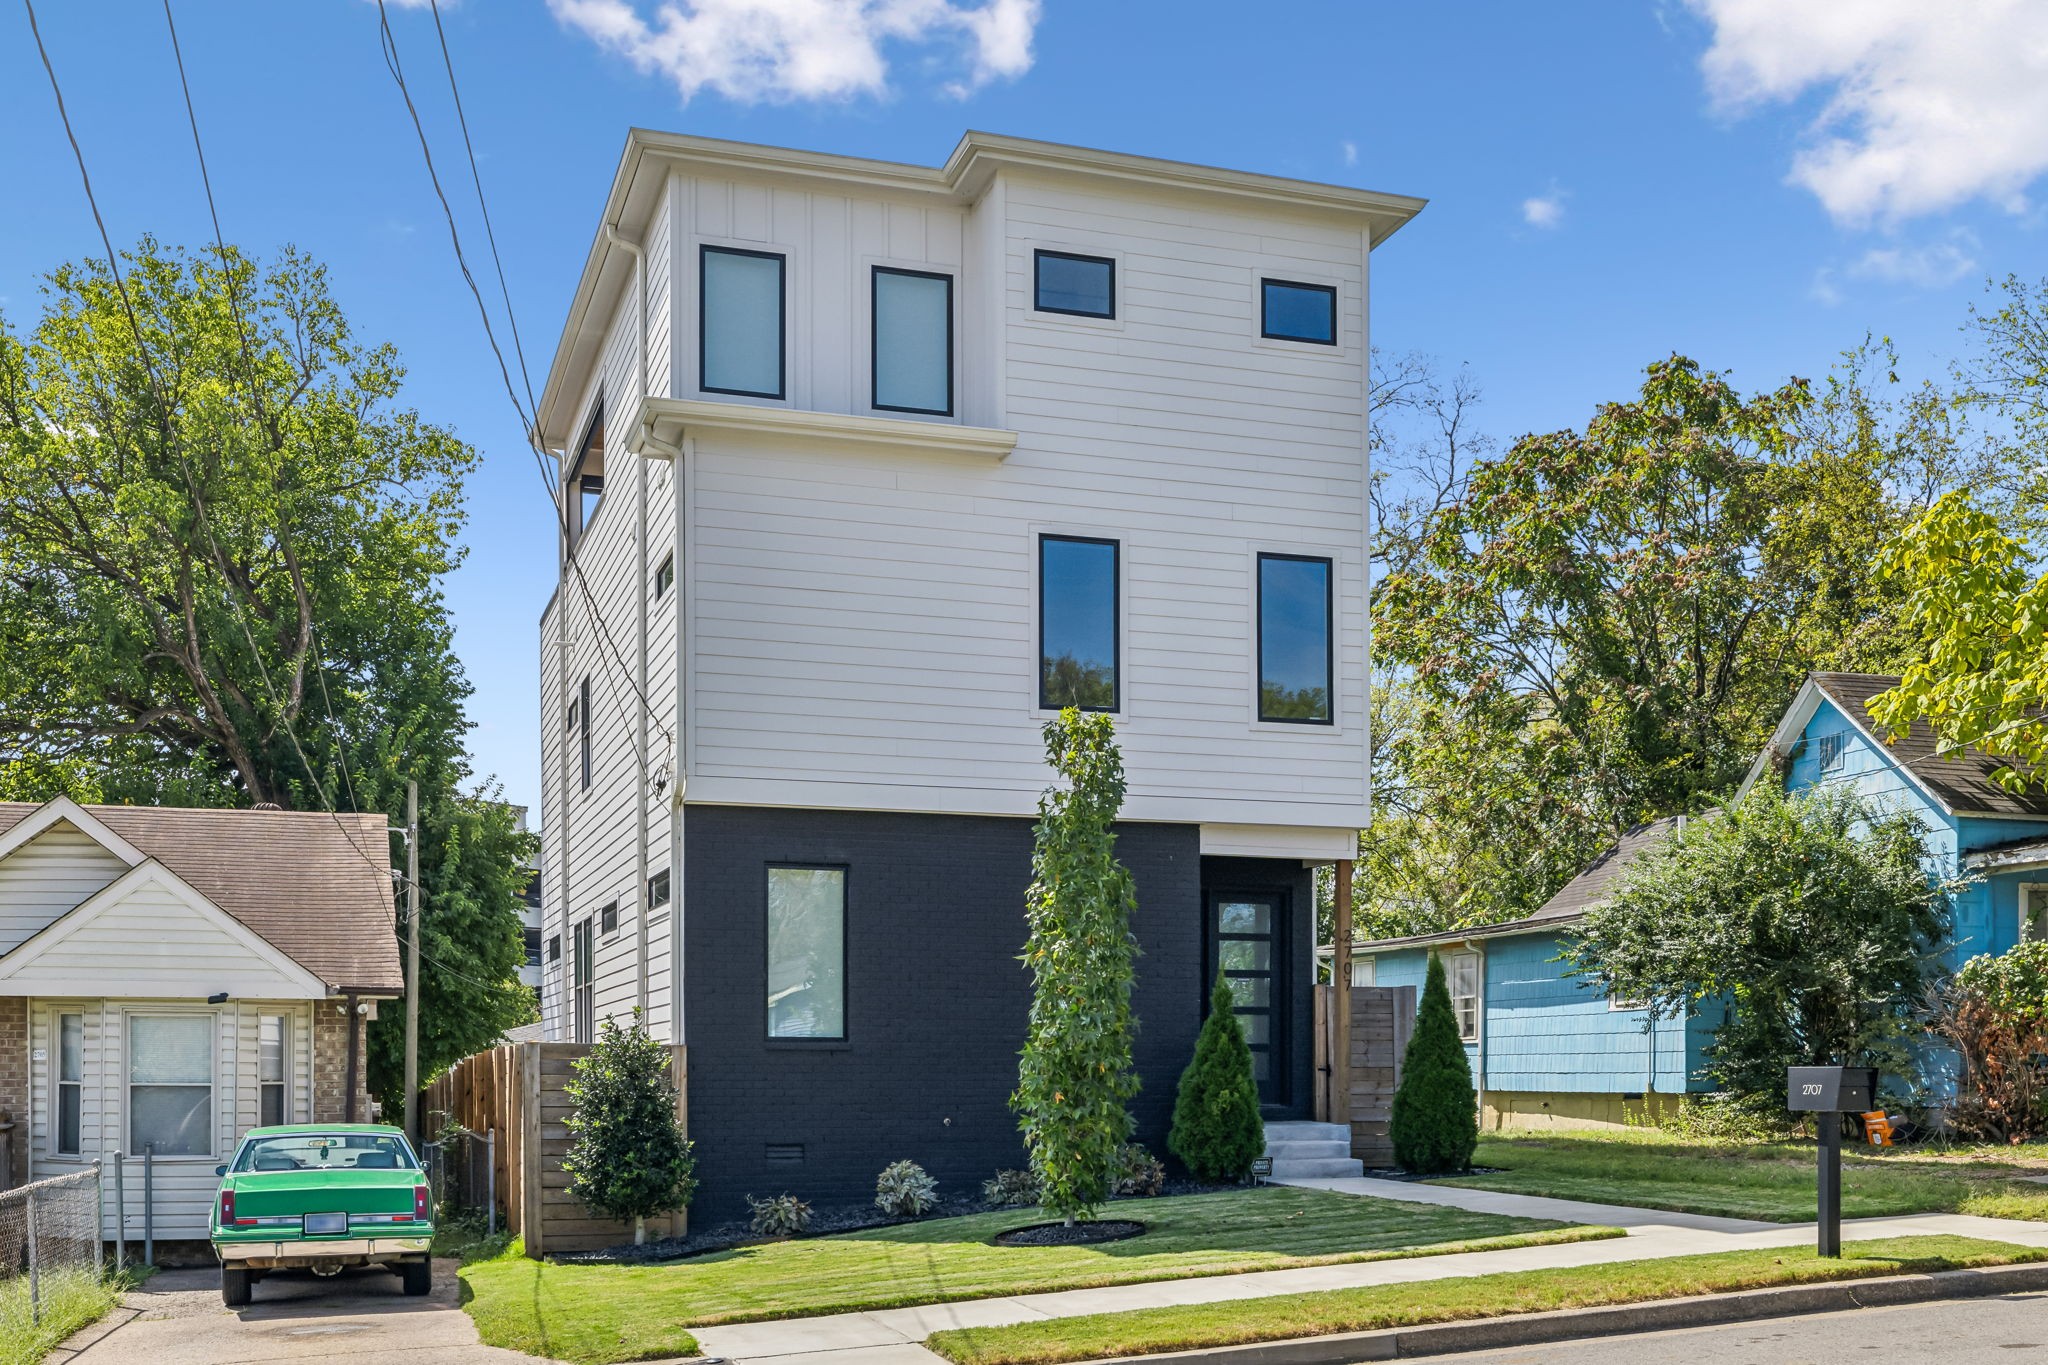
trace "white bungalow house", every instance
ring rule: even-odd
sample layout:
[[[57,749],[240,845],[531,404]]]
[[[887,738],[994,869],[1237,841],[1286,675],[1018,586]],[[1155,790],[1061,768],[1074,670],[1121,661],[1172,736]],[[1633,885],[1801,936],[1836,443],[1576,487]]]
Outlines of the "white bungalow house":
[[[108,1162],[105,1234],[112,1238],[119,1217],[131,1239],[143,1232],[142,1157],[152,1153],[154,1236],[167,1241],[204,1238],[219,1165],[247,1129],[261,1124],[368,1119],[361,1067],[361,1030],[378,1000],[401,995],[386,821],[379,815],[81,805],[63,797],[44,804],[0,803],[0,1108],[12,1121],[3,1175],[10,1185]],[[124,1167],[125,1209],[114,1209],[112,1166],[118,1152]]]

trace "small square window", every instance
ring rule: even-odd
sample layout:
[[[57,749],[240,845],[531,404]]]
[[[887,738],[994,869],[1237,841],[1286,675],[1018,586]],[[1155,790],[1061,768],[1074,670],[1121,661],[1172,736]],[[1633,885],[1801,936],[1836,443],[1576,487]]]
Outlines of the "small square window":
[[[1038,311],[1107,319],[1115,317],[1115,262],[1111,259],[1041,249],[1035,252],[1035,307]]]
[[[551,963],[559,963],[562,956],[562,936],[558,933],[548,937],[547,945],[547,960]]]
[[[1824,775],[1841,768],[1845,756],[1847,736],[1844,731],[1819,736],[1817,740],[1817,752],[1819,771]]]
[[[604,904],[599,913],[600,934],[608,935],[616,931],[618,926],[618,902]]]
[[[654,580],[654,597],[658,600],[664,597],[674,582],[674,568],[673,553],[662,560],[656,572]]]
[[[650,908],[657,908],[668,904],[671,897],[671,880],[670,873],[666,868],[651,875],[647,887],[647,903]]]
[[[1262,337],[1331,345],[1336,345],[1336,291],[1335,287],[1266,279],[1261,282],[1262,304]]]

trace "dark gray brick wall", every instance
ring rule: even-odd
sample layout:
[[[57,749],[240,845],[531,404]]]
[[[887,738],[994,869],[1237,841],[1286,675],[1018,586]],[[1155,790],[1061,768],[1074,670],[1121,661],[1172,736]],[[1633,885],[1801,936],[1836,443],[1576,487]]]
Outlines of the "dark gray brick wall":
[[[870,1199],[875,1176],[890,1160],[915,1159],[951,1191],[972,1188],[999,1167],[1024,1163],[1014,1115],[1008,1109],[1029,1000],[1030,980],[1018,958],[1025,936],[1023,897],[1030,878],[1031,820],[893,813],[690,807],[685,822],[686,1003],[690,1130],[698,1149],[700,1190],[693,1212],[700,1224],[744,1214],[744,1197],[790,1192],[823,1204]],[[1118,852],[1138,885],[1135,1061],[1144,1087],[1133,1107],[1139,1139],[1163,1155],[1175,1084],[1191,1053],[1203,1009],[1203,865],[1195,826],[1122,826]],[[772,1043],[765,1037],[766,867],[775,862],[847,866],[847,1043],[831,1045]],[[1306,906],[1306,874],[1291,864],[1244,864],[1235,873],[1299,880]],[[769,1163],[772,1144],[803,1144],[802,1164]],[[1305,1003],[1295,1031],[1306,1048],[1309,1028]],[[1299,1094],[1308,1094],[1304,1060]]]

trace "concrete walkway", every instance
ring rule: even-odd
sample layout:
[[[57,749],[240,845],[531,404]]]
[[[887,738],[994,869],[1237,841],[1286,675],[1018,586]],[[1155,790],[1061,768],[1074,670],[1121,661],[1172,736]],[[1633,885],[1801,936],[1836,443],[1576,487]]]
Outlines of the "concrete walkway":
[[[1451,1255],[1330,1265],[975,1300],[927,1306],[692,1329],[706,1354],[775,1365],[943,1365],[919,1344],[933,1332],[950,1328],[999,1326],[1051,1318],[1332,1290],[1777,1246],[1811,1245],[1815,1225],[1767,1223],[1365,1178],[1333,1178],[1279,1182],[1305,1187],[1517,1216],[1626,1228],[1624,1238]],[[1947,1233],[2048,1248],[2048,1223],[1931,1214],[1845,1221],[1844,1240]]]

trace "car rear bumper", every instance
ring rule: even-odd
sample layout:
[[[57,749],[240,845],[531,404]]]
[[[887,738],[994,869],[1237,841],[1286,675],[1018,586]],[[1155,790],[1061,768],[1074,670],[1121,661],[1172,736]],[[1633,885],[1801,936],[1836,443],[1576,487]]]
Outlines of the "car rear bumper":
[[[429,1251],[432,1234],[420,1236],[389,1236],[327,1239],[312,1241],[299,1239],[215,1241],[214,1248],[221,1262],[256,1269],[279,1269],[321,1265],[364,1265],[419,1258]]]

